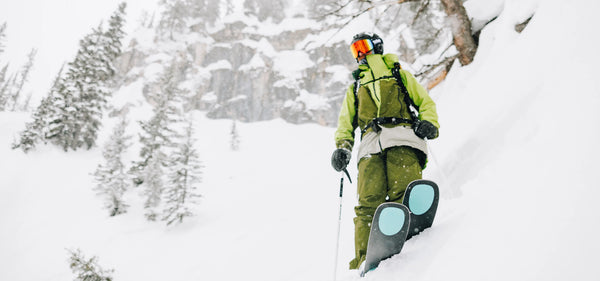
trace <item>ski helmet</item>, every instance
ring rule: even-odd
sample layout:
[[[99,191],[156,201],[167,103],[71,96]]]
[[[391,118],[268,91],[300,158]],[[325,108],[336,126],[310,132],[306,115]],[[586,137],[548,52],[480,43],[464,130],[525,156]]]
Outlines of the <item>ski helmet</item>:
[[[383,54],[383,40],[377,34],[373,33],[359,33],[354,36],[351,45],[351,51],[356,59],[358,51],[361,51],[363,53],[373,50],[375,54]]]

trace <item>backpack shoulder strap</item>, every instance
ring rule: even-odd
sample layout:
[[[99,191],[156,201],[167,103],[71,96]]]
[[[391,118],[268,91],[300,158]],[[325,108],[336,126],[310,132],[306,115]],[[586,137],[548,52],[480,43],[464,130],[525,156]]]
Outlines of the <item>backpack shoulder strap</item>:
[[[357,125],[358,123],[358,105],[359,101],[358,96],[358,90],[360,87],[360,77],[356,78],[357,77],[355,76],[356,79],[355,80],[353,87],[354,101],[355,112],[353,120],[353,124]]]
[[[407,89],[403,82],[400,71],[401,67],[399,62],[394,62],[394,66],[391,71],[392,71],[392,74],[396,80],[401,90],[404,94],[404,100],[406,104],[409,108],[409,112],[413,121],[417,121],[418,119],[418,114],[419,107],[415,105],[412,99],[411,99]]]

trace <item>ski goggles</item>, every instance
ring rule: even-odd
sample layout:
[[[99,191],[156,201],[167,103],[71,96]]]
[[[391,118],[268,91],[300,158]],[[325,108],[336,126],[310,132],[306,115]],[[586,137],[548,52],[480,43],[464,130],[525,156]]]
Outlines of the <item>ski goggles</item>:
[[[362,39],[352,43],[350,47],[352,54],[354,58],[358,58],[358,56],[359,52],[363,54],[365,54],[373,50],[374,46],[371,40],[369,39]]]

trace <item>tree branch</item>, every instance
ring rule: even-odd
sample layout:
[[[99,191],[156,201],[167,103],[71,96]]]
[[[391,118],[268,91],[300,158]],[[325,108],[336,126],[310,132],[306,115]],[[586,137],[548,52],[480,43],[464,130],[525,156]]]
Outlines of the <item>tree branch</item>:
[[[423,0],[405,0],[383,1],[375,3],[369,1],[365,2],[365,1],[358,0],[358,2],[369,3],[370,5],[363,9],[355,13],[351,14],[341,14],[340,12],[354,2],[356,0],[351,0],[344,4],[338,6],[338,8],[331,12],[321,15],[321,19],[322,18],[330,16],[343,17],[351,17],[353,19],[377,7],[387,5],[397,4],[401,4],[407,2],[417,2]]]

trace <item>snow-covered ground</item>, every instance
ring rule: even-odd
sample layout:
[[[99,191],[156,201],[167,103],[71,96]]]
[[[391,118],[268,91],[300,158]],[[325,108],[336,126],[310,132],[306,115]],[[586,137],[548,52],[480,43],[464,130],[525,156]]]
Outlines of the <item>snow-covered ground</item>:
[[[597,254],[600,250],[600,180],[598,160],[600,156],[600,81],[598,75],[600,40],[597,35],[599,1],[524,1],[494,1],[501,16],[484,29],[475,62],[465,67],[455,66],[444,83],[430,93],[438,105],[442,136],[431,142],[432,157],[424,177],[438,181],[442,195],[434,227],[407,242],[402,253],[383,262],[377,270],[360,279],[357,272],[345,269],[353,254],[353,209],[356,199],[355,184],[345,183],[337,280],[598,280],[600,276]],[[86,256],[97,256],[102,267],[115,269],[114,281],[160,280],[333,280],[340,176],[330,166],[334,129],[313,125],[292,125],[279,120],[249,124],[237,123],[242,145],[239,151],[229,150],[231,120],[209,120],[197,113],[197,145],[204,167],[199,192],[203,195],[195,217],[168,227],[162,222],[150,223],[144,219],[139,189],[131,189],[126,196],[132,207],[128,214],[110,218],[95,193],[91,174],[102,159],[100,149],[65,153],[56,147],[41,147],[27,155],[10,149],[10,144],[29,118],[29,114],[0,112],[0,280],[73,280],[67,261],[70,249],[81,249]],[[521,34],[514,32],[514,25],[534,14],[533,19]],[[135,160],[138,152],[134,147],[128,152],[127,161]],[[484,0],[470,0],[473,13],[482,12],[474,8]],[[100,139],[105,140],[111,128],[107,125]],[[349,172],[356,177],[354,158]]]

